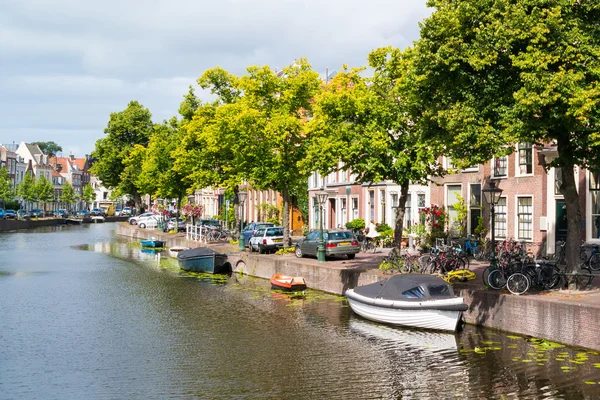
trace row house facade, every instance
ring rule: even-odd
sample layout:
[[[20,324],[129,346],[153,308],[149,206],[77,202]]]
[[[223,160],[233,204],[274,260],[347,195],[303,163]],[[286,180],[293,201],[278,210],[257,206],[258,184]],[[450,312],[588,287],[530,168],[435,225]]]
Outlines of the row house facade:
[[[323,177],[318,172],[313,172],[308,183],[309,209],[309,229],[316,229],[320,227],[319,219],[321,211],[321,207],[318,201],[317,193],[323,190],[328,193],[327,201],[322,210],[324,228],[344,228],[346,223],[358,218],[363,219],[367,225],[371,221],[377,224],[384,223],[393,228],[395,224],[395,220],[400,196],[400,186],[393,182],[387,181],[368,184],[358,184],[355,176],[340,166],[340,170]],[[419,210],[426,207],[431,203],[429,187],[425,185],[410,184],[405,208],[404,226],[406,227],[419,222]]]
[[[553,146],[536,146],[529,143],[518,143],[511,155],[495,158],[484,164],[458,171],[453,167],[451,159],[445,157],[442,161],[450,173],[442,178],[435,178],[431,187],[431,203],[445,206],[451,220],[456,218],[455,206],[458,201],[457,194],[461,195],[468,209],[467,226],[467,234],[473,234],[477,225],[477,217],[482,216],[490,238],[490,206],[484,203],[481,190],[489,186],[489,182],[495,182],[497,187],[503,189],[499,203],[495,208],[495,236],[497,240],[513,239],[517,241],[528,243],[531,251],[542,255],[556,253],[556,242],[566,240],[567,222],[565,200],[559,189],[561,182],[560,169],[552,168],[546,170],[545,165],[559,155]],[[582,217],[581,239],[589,242],[600,241],[600,184],[598,172],[592,172],[577,168],[575,177],[578,187]]]
[[[243,185],[239,188],[247,193],[246,201],[243,206],[244,210],[244,220],[245,224],[251,222],[266,221],[269,216],[268,209],[274,207],[279,210],[279,218],[281,219],[283,200],[282,196],[275,190],[261,190],[255,189],[248,185]],[[203,206],[203,215],[200,217],[206,219],[213,218],[218,215],[228,207],[234,207],[233,203],[228,204],[224,195],[225,191],[223,188],[217,189],[206,188],[195,190],[194,193],[188,196],[188,201],[198,204]],[[298,209],[292,206],[289,216],[289,225],[290,229],[294,235],[301,235],[304,227],[304,221]]]
[[[0,144],[1,153],[0,156],[0,165],[8,169],[8,175],[11,180],[14,188],[15,187],[20,184],[24,176],[27,169],[27,164],[22,156],[18,155],[16,151],[19,145],[14,143],[10,144]]]

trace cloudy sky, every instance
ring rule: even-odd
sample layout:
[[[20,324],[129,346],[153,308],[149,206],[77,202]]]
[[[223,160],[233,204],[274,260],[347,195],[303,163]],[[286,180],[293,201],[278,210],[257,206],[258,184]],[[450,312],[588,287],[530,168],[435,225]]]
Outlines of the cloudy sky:
[[[62,146],[64,154],[72,153],[80,157],[93,151],[96,140],[102,137],[111,112],[124,110],[130,100],[137,100],[151,110],[154,121],[159,122],[176,114],[182,97],[205,69],[220,66],[236,74],[243,74],[248,65],[268,65],[276,69],[291,64],[296,58],[307,57],[315,69],[324,75],[326,68],[337,71],[344,63],[352,67],[364,65],[371,49],[390,45],[404,49],[419,37],[418,23],[430,14],[423,0],[165,0],[0,0],[0,143],[43,141],[54,141]]]

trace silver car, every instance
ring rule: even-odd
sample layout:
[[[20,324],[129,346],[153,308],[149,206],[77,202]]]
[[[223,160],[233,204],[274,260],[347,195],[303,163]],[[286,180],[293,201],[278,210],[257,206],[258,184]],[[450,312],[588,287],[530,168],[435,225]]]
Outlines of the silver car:
[[[346,255],[348,259],[353,259],[360,250],[359,242],[352,232],[348,230],[332,229],[323,230],[323,236],[326,256],[342,255]],[[312,230],[306,237],[302,239],[296,244],[295,251],[296,256],[300,258],[306,255],[310,255],[317,256],[317,251],[320,240],[320,230]]]
[[[250,252],[257,251],[261,254],[265,252],[275,251],[283,247],[283,227],[264,227],[258,229],[254,235],[249,240],[249,246]]]

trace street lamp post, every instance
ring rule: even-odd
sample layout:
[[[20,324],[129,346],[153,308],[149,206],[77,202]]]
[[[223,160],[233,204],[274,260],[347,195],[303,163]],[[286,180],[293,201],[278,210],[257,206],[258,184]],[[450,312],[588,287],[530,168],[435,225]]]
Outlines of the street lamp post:
[[[240,206],[240,223],[239,244],[239,250],[241,251],[245,251],[245,246],[243,233],[244,215],[244,204],[247,196],[247,192],[243,191],[242,191],[238,193],[238,197]]]
[[[491,252],[490,261],[492,266],[496,266],[495,241],[495,207],[498,203],[502,193],[502,189],[496,187],[496,182],[491,181],[488,188],[482,190],[484,197],[486,201],[490,206],[491,216]]]
[[[319,218],[320,224],[320,238],[317,253],[319,263],[320,262],[326,262],[325,255],[325,250],[323,230],[323,208],[328,198],[329,194],[322,190],[316,193],[317,197],[320,206],[319,211],[320,209],[320,214]]]

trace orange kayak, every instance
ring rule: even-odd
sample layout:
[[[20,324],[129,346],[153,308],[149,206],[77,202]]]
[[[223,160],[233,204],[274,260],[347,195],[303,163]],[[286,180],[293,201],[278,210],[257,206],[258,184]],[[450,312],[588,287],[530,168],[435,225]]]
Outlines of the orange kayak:
[[[304,277],[295,277],[287,276],[280,274],[275,274],[270,278],[270,282],[273,290],[274,289],[289,291],[304,291],[307,287]]]

